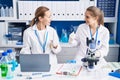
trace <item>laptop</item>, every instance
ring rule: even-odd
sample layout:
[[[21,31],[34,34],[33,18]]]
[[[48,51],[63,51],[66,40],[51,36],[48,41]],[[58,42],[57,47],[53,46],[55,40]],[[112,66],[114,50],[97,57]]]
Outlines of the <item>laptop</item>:
[[[49,61],[49,54],[20,54],[20,59],[19,57],[20,65],[21,72],[49,72],[50,70],[50,66],[51,68]]]

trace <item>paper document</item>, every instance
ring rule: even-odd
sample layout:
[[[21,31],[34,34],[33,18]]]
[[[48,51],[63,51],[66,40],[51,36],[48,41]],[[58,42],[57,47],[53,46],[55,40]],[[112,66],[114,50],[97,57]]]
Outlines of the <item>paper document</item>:
[[[62,64],[56,73],[56,74],[65,75],[78,76],[82,68],[82,66],[77,64]]]

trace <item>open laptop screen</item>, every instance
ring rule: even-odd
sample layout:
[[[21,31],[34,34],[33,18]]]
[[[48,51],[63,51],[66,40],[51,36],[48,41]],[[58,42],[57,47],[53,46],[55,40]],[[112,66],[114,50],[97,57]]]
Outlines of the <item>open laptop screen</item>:
[[[22,72],[46,72],[50,71],[49,57],[49,54],[20,54],[20,59],[19,57],[20,63],[20,67]]]

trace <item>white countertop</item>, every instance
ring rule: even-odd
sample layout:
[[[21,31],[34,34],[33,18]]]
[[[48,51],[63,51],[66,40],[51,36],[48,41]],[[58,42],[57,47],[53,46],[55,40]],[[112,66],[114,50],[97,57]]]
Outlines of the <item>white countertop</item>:
[[[14,45],[10,44],[8,45],[0,45],[0,48],[22,48],[24,46],[22,45]],[[60,43],[61,47],[70,47],[68,48],[73,47],[68,43]],[[119,45],[117,44],[112,44],[108,47],[119,47]]]
[[[114,66],[112,65],[114,64],[108,63],[108,64],[102,67],[102,68],[92,72],[89,72],[84,68],[83,67],[78,76],[61,75],[55,74],[57,70],[61,67],[62,64],[60,64],[52,66],[50,72],[42,72],[44,73],[38,72],[22,72],[20,71],[20,67],[17,67],[16,71],[14,73],[14,78],[11,80],[120,80],[120,78],[116,78],[108,75],[108,74],[111,70],[112,69],[116,69],[116,67]],[[115,63],[114,65],[116,64],[117,67],[120,67],[120,63],[118,64],[119,63]],[[48,75],[51,74],[51,76],[42,77],[42,75]],[[22,74],[23,76],[21,77],[17,76],[18,74]],[[32,79],[27,79],[28,77],[32,77]],[[39,75],[32,75],[33,73],[37,74]],[[0,79],[1,80],[6,80],[4,79]]]

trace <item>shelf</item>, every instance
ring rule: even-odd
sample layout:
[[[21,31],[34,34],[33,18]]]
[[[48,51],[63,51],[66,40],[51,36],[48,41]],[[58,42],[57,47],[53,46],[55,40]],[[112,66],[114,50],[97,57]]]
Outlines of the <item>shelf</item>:
[[[0,20],[16,20],[17,22],[16,17],[0,17]]]
[[[0,48],[22,48],[24,46],[22,45],[0,45]]]

